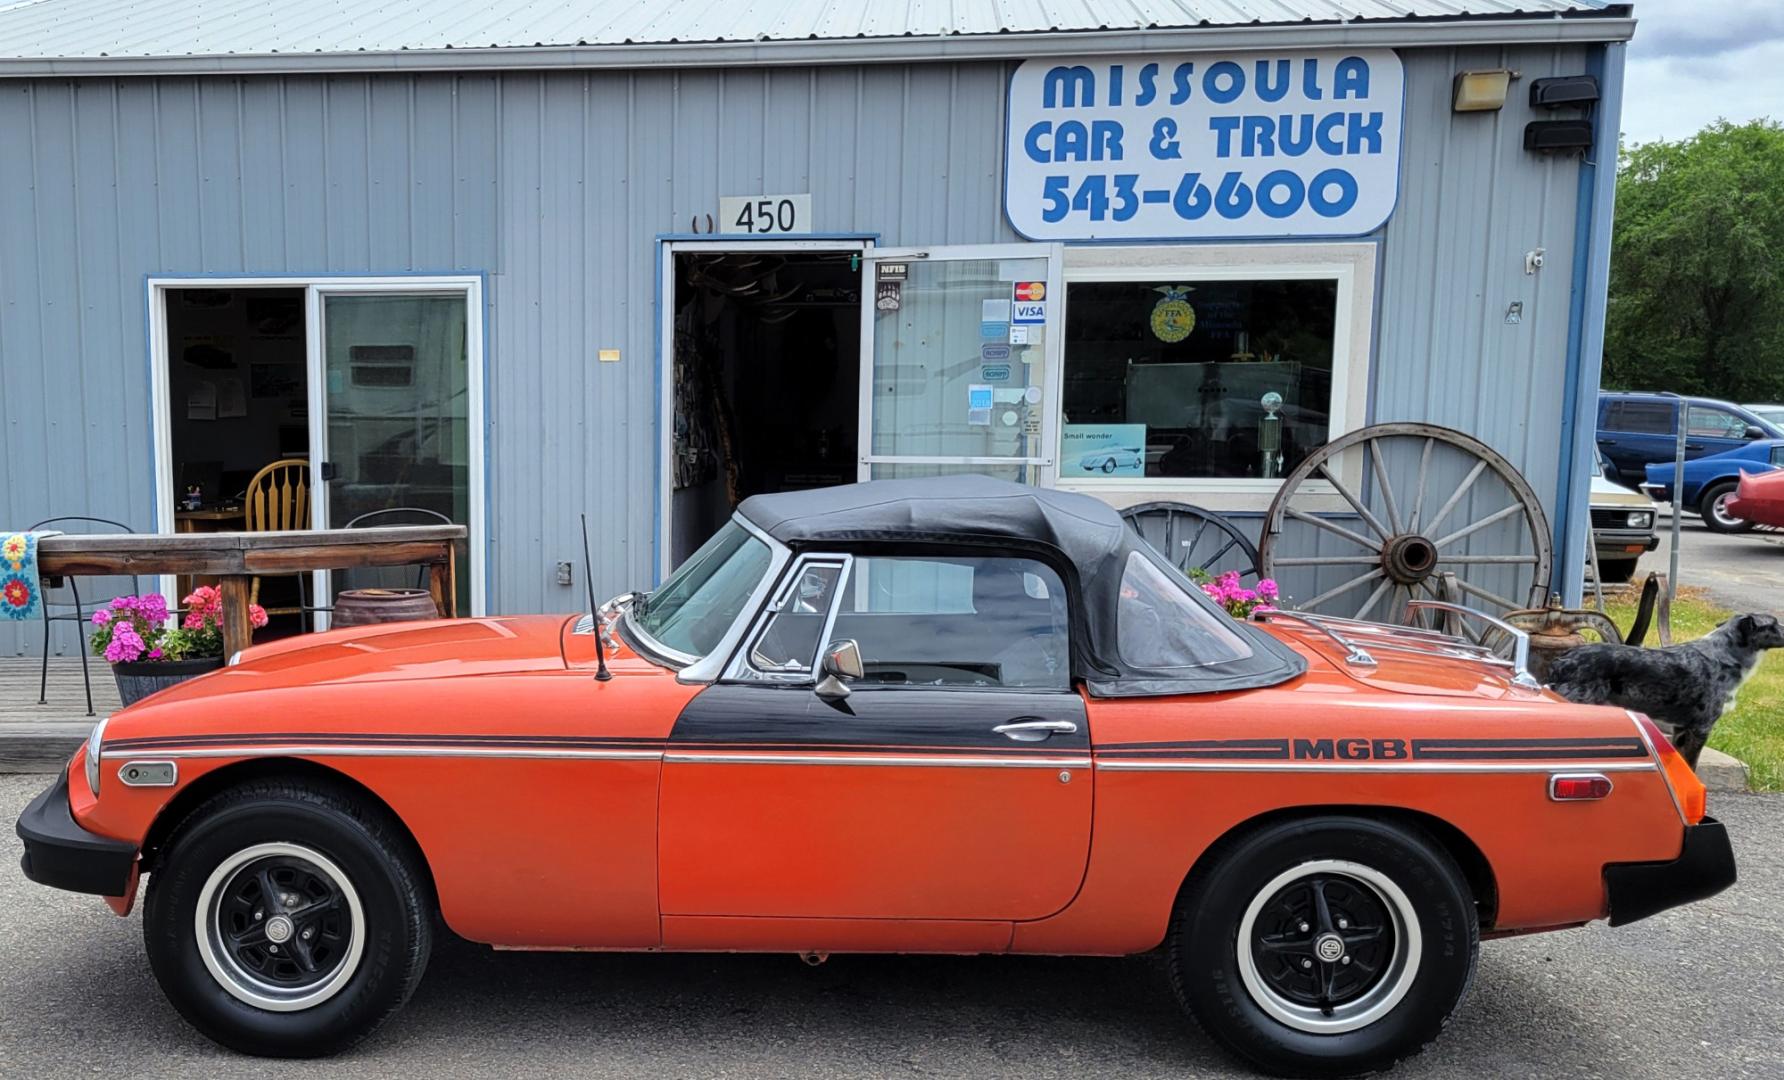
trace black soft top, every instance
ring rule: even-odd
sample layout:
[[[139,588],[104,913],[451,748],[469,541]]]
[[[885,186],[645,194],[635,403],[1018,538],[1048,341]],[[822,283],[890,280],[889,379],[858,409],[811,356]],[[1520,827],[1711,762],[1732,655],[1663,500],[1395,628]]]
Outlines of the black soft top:
[[[1091,496],[1008,482],[981,475],[878,481],[749,497],[737,513],[792,550],[854,551],[891,548],[905,554],[974,548],[1040,558],[1055,567],[1073,594],[1073,671],[1096,697],[1115,697],[1217,692],[1276,684],[1302,674],[1306,663],[1299,654],[1255,625],[1231,621],[1209,598],[1132,530],[1110,506]],[[1186,596],[1239,635],[1251,649],[1246,657],[1184,655],[1168,667],[1137,667],[1124,662],[1117,644],[1117,613],[1123,577],[1134,552],[1153,563],[1179,586]]]

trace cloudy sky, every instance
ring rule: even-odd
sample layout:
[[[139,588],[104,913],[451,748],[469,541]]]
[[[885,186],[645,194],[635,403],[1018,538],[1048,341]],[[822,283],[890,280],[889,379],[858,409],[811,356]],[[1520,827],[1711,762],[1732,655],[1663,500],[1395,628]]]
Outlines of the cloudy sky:
[[[1638,27],[1628,55],[1622,129],[1628,142],[1682,138],[1721,117],[1740,123],[1763,115],[1784,121],[1784,0],[1633,0]]]

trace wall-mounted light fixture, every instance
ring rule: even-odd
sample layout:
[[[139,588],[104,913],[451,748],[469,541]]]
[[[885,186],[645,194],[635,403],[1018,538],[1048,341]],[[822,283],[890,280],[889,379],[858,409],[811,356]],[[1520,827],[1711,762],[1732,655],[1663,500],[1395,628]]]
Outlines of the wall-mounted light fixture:
[[[1551,110],[1563,108],[1586,108],[1600,99],[1599,85],[1595,75],[1582,75],[1542,78],[1533,80],[1530,86],[1530,103],[1533,108],[1546,108]]]
[[[1457,112],[1492,111],[1502,109],[1507,99],[1509,83],[1517,74],[1508,69],[1487,70],[1459,72],[1454,79],[1453,110]]]
[[[1594,142],[1595,127],[1593,119],[1594,107],[1601,97],[1597,77],[1588,74],[1533,79],[1531,84],[1529,101],[1532,108],[1545,110],[1551,114],[1561,109],[1580,110],[1584,115],[1579,119],[1532,121],[1525,126],[1524,145],[1527,150],[1541,153],[1587,152]]]

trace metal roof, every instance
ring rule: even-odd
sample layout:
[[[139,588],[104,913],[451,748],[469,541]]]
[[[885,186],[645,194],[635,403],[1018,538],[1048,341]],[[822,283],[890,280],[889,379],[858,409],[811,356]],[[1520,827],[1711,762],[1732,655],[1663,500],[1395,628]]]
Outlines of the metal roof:
[[[1377,22],[1545,21],[1552,25],[1565,16],[1627,16],[1629,5],[1611,0],[903,0],[582,0],[392,0],[383,4],[361,0],[0,0],[0,65],[53,61],[393,54],[416,52],[608,48],[734,44],[756,46],[872,41],[941,42],[1018,35],[1126,35],[1234,27],[1350,27]]]

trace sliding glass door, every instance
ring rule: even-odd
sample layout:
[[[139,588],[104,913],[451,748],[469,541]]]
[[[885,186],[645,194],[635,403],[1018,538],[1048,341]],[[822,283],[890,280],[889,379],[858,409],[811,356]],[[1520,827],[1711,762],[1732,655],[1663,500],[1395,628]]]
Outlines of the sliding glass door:
[[[470,527],[472,541],[459,554],[458,599],[460,612],[474,612],[480,573],[482,467],[480,373],[476,364],[480,330],[474,285],[445,289],[392,283],[318,286],[312,300],[317,345],[313,349],[311,448],[319,527],[338,528],[439,523],[443,519]],[[347,587],[413,587],[418,583],[413,569],[339,571],[318,582],[320,594],[328,597]]]

